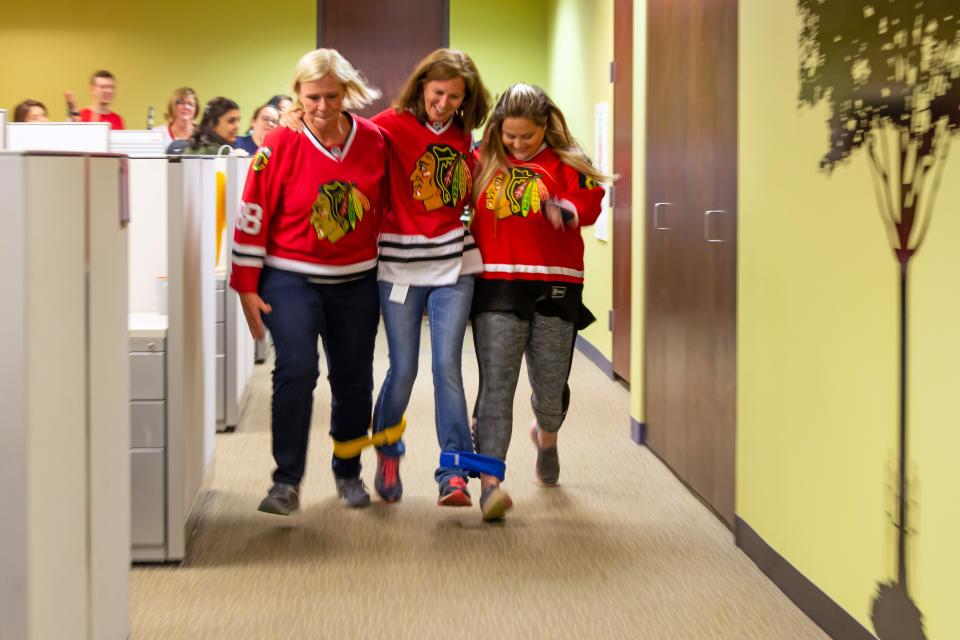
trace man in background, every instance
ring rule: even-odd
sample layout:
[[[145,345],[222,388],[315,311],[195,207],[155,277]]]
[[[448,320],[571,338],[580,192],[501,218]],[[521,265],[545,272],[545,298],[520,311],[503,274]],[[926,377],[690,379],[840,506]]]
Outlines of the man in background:
[[[64,92],[68,108],[68,120],[75,122],[108,122],[113,130],[124,130],[124,122],[121,116],[111,111],[110,107],[114,99],[116,83],[115,78],[109,71],[99,70],[92,75],[90,81],[91,106],[78,111],[75,107],[75,95],[70,91]]]

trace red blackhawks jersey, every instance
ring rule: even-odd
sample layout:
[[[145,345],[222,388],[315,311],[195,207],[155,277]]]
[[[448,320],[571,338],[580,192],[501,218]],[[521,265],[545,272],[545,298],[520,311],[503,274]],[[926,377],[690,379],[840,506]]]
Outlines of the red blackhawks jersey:
[[[483,257],[484,269],[481,277],[485,279],[542,281],[583,283],[584,244],[578,227],[593,225],[600,213],[604,189],[593,181],[562,162],[552,149],[545,146],[528,160],[522,162],[509,157],[509,171],[496,174],[484,188],[475,192],[476,210],[471,229]],[[574,223],[556,230],[544,216],[547,202],[552,202],[573,216]]]
[[[471,137],[451,119],[446,125],[436,128],[420,121],[410,112],[390,108],[371,118],[383,131],[390,147],[389,178],[390,199],[386,205],[379,242],[379,279],[386,282],[423,286],[441,286],[455,283],[460,275],[481,272],[482,264],[475,242],[460,220],[465,207],[470,201],[474,160],[471,151]]]
[[[268,134],[257,153],[247,176],[240,213],[235,230],[232,260],[231,287],[240,292],[257,292],[260,272],[264,265],[307,275],[315,282],[333,284],[356,279],[375,269],[377,262],[377,240],[382,214],[382,202],[386,168],[386,144],[378,128],[365,119],[351,115],[351,130],[341,150],[325,148],[307,127],[302,134],[281,127]]]

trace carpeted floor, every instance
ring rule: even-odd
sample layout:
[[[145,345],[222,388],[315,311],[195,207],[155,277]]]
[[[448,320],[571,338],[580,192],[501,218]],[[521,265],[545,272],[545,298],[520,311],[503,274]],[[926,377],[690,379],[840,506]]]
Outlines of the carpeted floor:
[[[529,387],[522,372],[506,484],[516,504],[503,525],[483,524],[478,509],[437,508],[433,472],[437,458],[426,325],[419,376],[408,413],[407,454],[400,468],[406,492],[401,503],[348,511],[337,502],[329,466],[331,444],[326,432],[330,395],[323,372],[316,396],[313,432],[301,514],[287,519],[258,513],[255,508],[270,484],[270,362],[259,367],[248,389],[241,423],[235,433],[217,435],[216,472],[187,561],[181,566],[141,566],[132,572],[133,640],[357,638],[469,638],[820,639],[827,637],[786,599],[733,544],[732,534],[647,450],[629,441],[628,391],[608,379],[578,352],[573,363],[571,410],[560,436],[561,487],[539,488],[534,477],[535,450],[529,439]],[[470,335],[464,349],[464,377],[470,406],[475,395],[477,372]],[[387,367],[387,351],[381,327],[375,372],[378,387]],[[372,488],[376,457],[369,449],[364,455],[364,480]],[[480,484],[470,483],[476,501]]]

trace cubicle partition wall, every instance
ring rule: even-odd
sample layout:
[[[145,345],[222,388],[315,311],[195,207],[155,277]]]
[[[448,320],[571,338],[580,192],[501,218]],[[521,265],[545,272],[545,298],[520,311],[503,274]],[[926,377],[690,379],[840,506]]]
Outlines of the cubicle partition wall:
[[[248,381],[252,374],[256,357],[256,345],[249,332],[244,314],[237,293],[227,287],[225,293],[224,327],[226,348],[224,352],[226,356],[225,369],[225,410],[223,422],[225,429],[232,429],[238,425],[242,408],[243,395]],[[252,158],[232,157],[228,159],[227,170],[226,199],[226,241],[224,245],[228,263],[232,257],[233,239],[233,232],[240,209],[243,189]]]
[[[132,540],[134,561],[174,561],[183,559],[206,482],[211,478],[214,443],[215,364],[213,243],[214,233],[207,210],[213,187],[203,171],[211,161],[198,158],[156,158],[130,159],[131,209],[129,341],[132,383],[130,401],[132,425]]]
[[[6,111],[0,108],[0,152],[6,148],[5,143],[5,133],[7,117],[6,115]]]
[[[128,129],[126,130],[111,130],[109,138],[110,149],[112,153],[125,154],[134,157],[157,157],[165,154],[167,146],[163,130],[136,130]]]
[[[179,377],[168,376],[169,391],[168,402],[171,424],[183,427],[171,429],[167,445],[175,452],[168,462],[170,471],[168,505],[170,517],[168,535],[169,559],[182,559],[206,480],[211,478],[215,431],[215,338],[214,226],[210,224],[209,207],[215,196],[215,181],[211,171],[212,159],[185,158],[170,160],[168,179],[168,204],[170,213],[168,272],[169,305],[168,309],[169,339],[168,365]]]
[[[129,636],[129,484],[121,480],[129,475],[127,398],[129,381],[126,356],[127,288],[127,234],[123,221],[123,158],[72,154],[0,153],[0,215],[6,228],[0,236],[0,298],[6,301],[5,338],[0,344],[0,413],[0,484],[0,637],[33,639],[54,638],[121,640]],[[51,176],[56,176],[56,188],[51,188]]]
[[[6,129],[5,149],[12,151],[41,151],[95,153],[106,153],[110,151],[110,135],[111,129],[109,123],[32,122],[34,123],[7,123]]]

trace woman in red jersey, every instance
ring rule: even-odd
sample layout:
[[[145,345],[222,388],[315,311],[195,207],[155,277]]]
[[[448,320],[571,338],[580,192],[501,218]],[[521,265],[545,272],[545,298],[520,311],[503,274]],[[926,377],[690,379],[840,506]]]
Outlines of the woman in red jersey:
[[[304,472],[314,390],[318,376],[318,336],[323,342],[332,394],[330,432],[334,440],[333,467],[338,494],[348,507],[368,506],[371,500],[360,478],[360,450],[367,439],[372,407],[374,343],[380,315],[376,276],[377,249],[387,157],[386,144],[378,127],[346,110],[369,104],[379,95],[336,50],[319,49],[305,55],[296,66],[294,89],[304,115],[304,135],[280,127],[267,135],[248,173],[233,249],[231,285],[238,293],[253,337],[262,340],[266,324],[277,350],[273,375],[272,444],[275,463],[274,482],[259,510],[284,516],[299,508],[299,486]]]
[[[568,378],[576,333],[594,319],[582,303],[584,247],[579,228],[593,224],[601,212],[602,188],[597,183],[607,179],[595,169],[571,135],[561,111],[539,87],[516,83],[501,95],[488,122],[481,145],[474,194],[475,214],[470,227],[483,256],[484,268],[476,280],[473,325],[481,381],[476,410],[477,453],[505,460],[512,432],[512,409],[523,355],[533,393],[530,401],[536,418],[531,434],[538,449],[536,470],[541,483],[550,487],[558,482],[557,433],[565,417],[569,402]],[[481,474],[481,509],[485,520],[500,520],[513,503],[495,476]]]
[[[437,437],[442,450],[472,451],[461,371],[462,346],[473,297],[474,275],[482,270],[480,252],[460,219],[470,202],[473,185],[472,129],[482,124],[489,109],[489,96],[470,57],[458,50],[439,49],[426,56],[416,67],[393,106],[371,118],[383,131],[390,147],[390,195],[379,240],[379,294],[389,348],[390,365],[374,408],[373,431],[403,430],[404,416],[417,373],[423,313],[428,314],[431,343]],[[375,488],[386,502],[397,501],[403,495],[398,463],[405,450],[402,440],[379,448]],[[436,471],[440,506],[470,506],[472,502],[467,487],[467,471],[459,466],[440,466]]]

